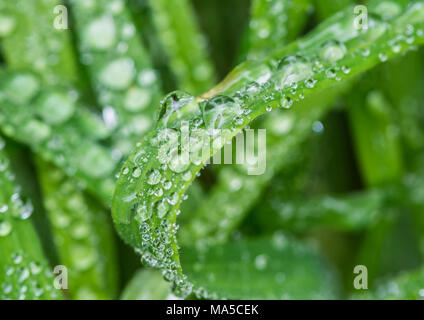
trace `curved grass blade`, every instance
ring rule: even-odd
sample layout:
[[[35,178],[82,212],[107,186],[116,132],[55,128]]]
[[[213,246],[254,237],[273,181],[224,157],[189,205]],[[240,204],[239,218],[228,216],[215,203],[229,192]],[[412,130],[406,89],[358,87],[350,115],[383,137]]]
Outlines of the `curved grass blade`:
[[[149,4],[152,9],[153,20],[160,40],[169,60],[172,69],[175,74],[179,88],[188,92],[199,93],[206,91],[215,84],[214,68],[208,57],[206,41],[201,33],[197,24],[195,14],[189,1],[185,0],[149,0]]]
[[[365,32],[359,32],[354,27],[350,9],[331,18],[308,36],[285,49],[277,51],[263,62],[247,63],[239,67],[219,85],[198,99],[186,94],[174,93],[168,96],[163,103],[157,128],[149,133],[128,159],[121,172],[115,193],[112,210],[116,228],[123,239],[139,251],[145,264],[154,267],[162,269],[166,278],[174,283],[176,291],[179,295],[186,296],[192,292],[193,285],[184,274],[179,255],[176,234],[177,230],[176,219],[180,202],[184,193],[206,160],[255,118],[269,110],[282,106],[287,108],[287,102],[298,100],[316,93],[367,70],[382,62],[382,55],[388,59],[398,55],[424,42],[423,32],[415,32],[412,42],[403,37],[409,24],[417,31],[424,27],[424,7],[422,1],[412,5],[391,21],[376,20],[374,26]],[[218,132],[212,130],[213,147],[202,154],[195,163],[186,163],[178,158],[178,151],[187,148],[187,135],[183,136],[183,143],[172,140],[171,146],[174,151],[169,154],[160,147],[168,144],[170,136],[175,136],[165,129],[181,129],[185,133],[192,131],[189,124],[198,129],[222,129]],[[247,84],[263,76],[265,70],[268,75],[268,81],[258,86],[254,96],[245,91]],[[328,36],[334,36],[329,29],[341,37],[342,43],[330,43],[332,47],[329,55],[326,41]],[[287,53],[294,51],[297,55],[294,65],[286,60],[282,60]],[[394,52],[389,44],[392,39],[399,39],[400,51]],[[310,78],[316,80],[312,89],[307,84]],[[218,94],[227,96],[213,99]],[[222,114],[224,107],[227,113]],[[216,122],[217,117],[223,120]]]
[[[61,292],[53,287],[54,280],[53,275],[43,254],[39,240],[31,221],[32,207],[30,203],[24,203],[20,194],[20,188],[15,184],[13,171],[11,173],[9,160],[5,151],[5,141],[0,136],[0,246],[1,250],[0,261],[0,299],[58,299],[62,297]]]

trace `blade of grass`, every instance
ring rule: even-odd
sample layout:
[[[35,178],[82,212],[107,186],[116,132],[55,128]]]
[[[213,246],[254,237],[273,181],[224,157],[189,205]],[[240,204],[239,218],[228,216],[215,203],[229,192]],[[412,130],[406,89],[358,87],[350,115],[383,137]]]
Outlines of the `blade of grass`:
[[[45,199],[45,203],[52,225],[53,237],[61,262],[68,268],[70,285],[69,293],[72,298],[83,299],[102,299],[111,298],[116,295],[117,275],[113,238],[113,231],[104,209],[84,195],[80,187],[73,181],[67,179],[63,172],[39,159],[36,163]],[[26,52],[14,52],[12,60],[10,57],[16,48],[15,43],[24,38],[33,38],[32,43],[35,47],[44,48],[37,52],[37,58],[49,62],[53,61],[60,65],[71,65],[70,69],[63,68],[59,70],[47,65],[40,72],[43,76],[43,85],[52,85],[58,83],[65,86],[72,86],[76,81],[74,75],[76,68],[66,31],[60,38],[64,47],[68,50],[67,55],[57,53],[48,43],[53,39],[44,37],[43,30],[53,30],[57,33],[50,18],[58,2],[43,3],[35,1],[33,6],[22,11],[22,4],[9,4],[8,8],[17,21],[25,21],[20,27],[19,34],[13,34],[3,43],[3,47],[8,54],[7,59],[8,66],[15,69],[31,67],[34,72],[39,71],[32,65],[26,65]],[[75,104],[65,104],[70,101],[63,101],[64,95],[53,91],[40,97],[35,108],[47,122],[59,124],[74,113]],[[38,29],[32,27],[37,23]]]
[[[196,17],[190,2],[186,0],[148,0],[152,11],[153,21],[157,31],[158,36],[167,55],[172,69],[175,74],[179,88],[183,90],[197,94],[206,91],[214,85],[215,81],[214,68],[208,57],[206,40],[201,33],[197,24]]]

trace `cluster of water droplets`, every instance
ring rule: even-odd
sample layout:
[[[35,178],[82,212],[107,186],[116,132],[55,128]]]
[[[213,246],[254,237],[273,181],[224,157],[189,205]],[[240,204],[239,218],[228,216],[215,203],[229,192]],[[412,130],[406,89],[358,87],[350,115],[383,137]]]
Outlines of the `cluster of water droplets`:
[[[45,157],[51,160],[57,165],[65,169],[68,175],[82,174],[90,179],[111,178],[103,179],[101,192],[110,194],[113,189],[113,173],[116,168],[119,159],[112,154],[110,150],[101,145],[100,141],[108,137],[110,132],[101,119],[94,114],[77,107],[78,95],[76,91],[72,89],[60,88],[41,91],[41,81],[36,75],[26,72],[16,72],[8,75],[1,88],[0,100],[4,103],[3,113],[8,116],[0,117],[0,121],[6,133],[18,137],[43,153]],[[62,108],[56,108],[59,103]],[[73,151],[79,149],[78,153]],[[27,107],[32,104],[32,108]]]
[[[54,299],[59,297],[59,291],[53,287],[53,276],[46,266],[39,262],[33,260],[20,250],[11,255],[9,264],[5,265],[3,270],[0,270],[3,280],[0,289],[0,298],[3,300],[26,300],[49,299]]]

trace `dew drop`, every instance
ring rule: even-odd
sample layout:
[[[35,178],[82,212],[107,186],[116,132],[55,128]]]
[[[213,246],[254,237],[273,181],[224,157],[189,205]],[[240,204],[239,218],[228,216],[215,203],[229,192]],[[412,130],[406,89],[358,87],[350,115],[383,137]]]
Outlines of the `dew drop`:
[[[257,256],[256,255],[255,262],[255,267],[259,270],[264,270],[267,266],[268,260],[266,255],[262,254]]]
[[[4,37],[10,35],[14,29],[16,24],[15,21],[15,19],[13,17],[1,14],[0,17],[0,37]]]
[[[109,64],[100,72],[99,77],[99,81],[104,85],[113,89],[124,89],[130,86],[135,76],[135,72],[133,60],[129,58],[121,58],[114,61]]]
[[[342,59],[345,55],[347,51],[346,47],[345,46],[342,42],[335,40],[330,40],[325,42],[322,46],[320,54],[321,58],[326,61],[331,63],[336,62]]]
[[[0,219],[0,237],[4,237],[8,235],[9,235],[12,230],[12,226],[10,222],[6,220],[5,221],[1,221]]]
[[[52,92],[45,94],[41,96],[37,103],[37,113],[47,122],[51,124],[60,124],[68,120],[73,114],[75,110],[75,106],[73,101],[66,93],[57,91],[59,92]]]
[[[151,185],[155,185],[159,183],[161,178],[161,174],[157,169],[153,169],[148,175],[147,183]]]
[[[114,22],[111,17],[104,16],[95,20],[88,25],[86,29],[83,33],[83,40],[85,44],[91,48],[101,50],[105,50],[111,48],[115,44],[116,40],[116,30]]]

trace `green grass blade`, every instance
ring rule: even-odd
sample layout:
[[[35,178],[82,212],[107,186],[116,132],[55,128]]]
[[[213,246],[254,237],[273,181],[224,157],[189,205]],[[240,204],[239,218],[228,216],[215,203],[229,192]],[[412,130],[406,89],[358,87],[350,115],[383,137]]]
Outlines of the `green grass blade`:
[[[153,20],[160,40],[169,60],[170,66],[176,77],[179,89],[198,94],[207,90],[213,86],[215,82],[214,68],[208,56],[206,40],[201,33],[197,24],[196,17],[190,2],[186,0],[149,0],[149,4],[152,9]]]
[[[101,299],[112,298],[116,295],[117,279],[117,269],[114,250],[114,238],[112,229],[105,210],[84,195],[82,189],[72,180],[68,180],[63,172],[39,159],[36,163],[45,199],[45,203],[52,226],[53,238],[61,263],[68,267],[69,277],[69,297],[80,299]],[[54,7],[60,3],[54,1],[46,2],[34,1],[32,7],[22,10],[23,6],[18,2],[14,4],[9,4],[8,9],[14,13],[14,20],[26,22],[19,26],[19,33],[14,33],[3,41],[3,47],[8,54],[7,59],[8,67],[17,69],[22,68],[29,69],[43,75],[42,84],[56,87],[58,83],[67,87],[76,84],[75,73],[77,69],[70,45],[67,32],[62,30],[62,34],[58,35],[59,31],[54,28],[52,19]],[[34,116],[40,116],[48,123],[60,124],[79,112],[75,110],[75,104],[69,98],[72,94],[63,90],[52,91],[40,94],[34,107],[31,102],[26,105],[26,109],[36,109]],[[27,63],[26,51],[16,52],[16,42],[23,38],[32,39],[32,46],[41,49],[35,52],[37,60],[53,61],[59,65],[70,67],[58,70],[54,66],[46,65],[40,71],[33,65]],[[56,46],[63,46],[68,52],[57,52],[49,43],[58,39]],[[57,36],[55,40],[49,33],[47,38],[43,32],[44,28]],[[36,23],[40,28],[32,28]],[[84,117],[86,121],[90,121],[90,117]],[[43,20],[40,24],[37,19]]]
[[[62,297],[61,291],[53,288],[54,281],[52,272],[48,264],[42,251],[39,239],[31,222],[32,206],[30,203],[24,203],[20,193],[20,188],[15,184],[14,175],[10,168],[9,160],[5,151],[5,141],[0,137],[0,247],[1,251],[0,260],[0,299],[57,299]]]

